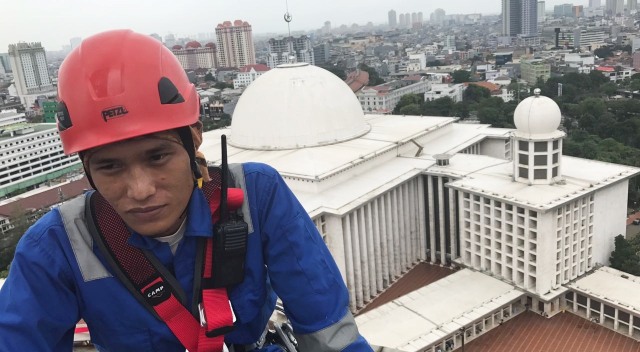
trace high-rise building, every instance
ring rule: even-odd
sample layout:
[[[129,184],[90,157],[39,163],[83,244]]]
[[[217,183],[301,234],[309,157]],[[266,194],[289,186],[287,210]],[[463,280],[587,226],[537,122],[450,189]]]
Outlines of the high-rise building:
[[[325,21],[324,24],[323,29],[324,33],[330,33],[331,31],[331,22],[329,21]]]
[[[592,8],[596,8],[601,6],[601,0],[589,0],[589,7]]]
[[[313,49],[310,38],[305,35],[298,37],[289,37],[277,39],[271,38],[268,42],[268,57],[267,59],[269,68],[274,68],[281,64],[289,63],[290,58],[294,58],[298,62],[304,62],[315,65],[315,59]]]
[[[537,35],[538,9],[538,2],[535,0],[503,0],[502,3],[503,35],[514,37],[518,35],[521,35],[529,37]]]
[[[252,34],[252,28],[249,23],[241,20],[236,20],[233,24],[229,21],[219,24],[216,29],[217,49],[219,67],[240,67],[256,63]]]
[[[622,14],[624,11],[624,0],[607,0],[606,3],[606,14],[611,15],[609,16],[614,16],[618,14]]]
[[[82,41],[82,38],[78,37],[74,37],[70,39],[70,45],[72,50],[79,46]]]
[[[637,10],[637,0],[627,0],[627,7],[626,7],[629,11],[633,10]]]
[[[330,48],[331,48],[329,43],[325,41],[325,43],[318,44],[313,47],[315,65],[320,66],[324,65],[329,62],[331,55]]]
[[[193,70],[201,68],[214,69],[218,67],[217,62],[216,47],[214,43],[208,43],[203,47],[198,41],[191,41],[183,47],[179,45],[175,45],[170,49],[178,59],[185,70]]]
[[[537,19],[538,23],[544,22],[546,17],[545,16],[545,1],[538,1],[537,4]]]
[[[430,18],[431,22],[436,22],[434,23],[442,24],[444,21],[446,16],[446,12],[442,9],[438,8],[440,9],[436,9],[431,15]]]
[[[30,108],[36,100],[38,95],[54,92],[55,89],[49,76],[48,67],[45,51],[40,42],[26,43],[9,44],[9,59],[12,69],[14,75],[15,87],[22,103],[25,107]]]
[[[422,24],[424,21],[423,13],[422,12],[418,12],[418,23]]]
[[[11,65],[9,61],[9,55],[6,53],[0,53],[0,66],[3,66],[4,70],[6,73],[10,73],[12,72]]]
[[[524,36],[537,36],[538,29],[537,27],[538,19],[537,8],[538,10],[537,0],[521,0],[521,30],[520,34]]]
[[[521,27],[521,22],[520,17],[521,15],[520,0],[502,0],[502,19],[503,25],[502,34],[505,36],[515,36],[520,33]]]
[[[390,10],[388,13],[388,22],[390,27],[393,28],[397,27],[397,15],[395,10]]]
[[[571,4],[560,4],[562,5],[558,5],[554,6],[554,16],[557,17],[572,17],[573,15],[573,5]]]
[[[76,170],[80,169],[80,161],[76,155],[65,155],[63,151],[56,125],[52,123],[38,124],[28,123],[25,113],[20,113],[13,109],[0,112],[0,197],[4,197],[18,191],[30,189],[34,186]]]
[[[573,16],[577,18],[579,17],[583,17],[584,13],[584,6],[582,5],[576,5],[578,6],[573,6],[572,10],[573,14]]]
[[[412,22],[411,18],[411,14],[409,13],[405,13],[405,20],[404,27],[409,28],[407,27],[411,27]]]

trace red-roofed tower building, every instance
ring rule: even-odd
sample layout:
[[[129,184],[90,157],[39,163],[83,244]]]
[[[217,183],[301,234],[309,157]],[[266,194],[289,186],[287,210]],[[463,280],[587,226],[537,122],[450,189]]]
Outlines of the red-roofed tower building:
[[[252,28],[249,23],[241,20],[236,20],[233,24],[229,21],[219,24],[216,29],[217,49],[218,62],[221,67],[240,67],[248,65],[252,65],[256,63],[255,54],[255,50],[252,37]]]
[[[185,70],[194,70],[203,68],[210,69],[214,69],[218,67],[218,64],[216,52],[216,47],[214,43],[209,43],[203,46],[197,41],[190,41],[183,47],[179,45],[174,45],[171,49],[174,54],[178,59]]]

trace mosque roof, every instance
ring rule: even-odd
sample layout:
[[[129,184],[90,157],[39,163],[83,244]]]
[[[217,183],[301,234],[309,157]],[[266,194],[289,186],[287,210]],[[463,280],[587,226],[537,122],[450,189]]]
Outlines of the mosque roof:
[[[364,121],[364,115],[360,103],[347,84],[327,70],[305,63],[284,64],[265,73],[251,84],[242,95],[235,109],[232,120],[232,134],[229,141],[231,145],[248,149],[261,150],[282,150],[333,144],[350,140],[361,136],[368,132],[370,128]]]

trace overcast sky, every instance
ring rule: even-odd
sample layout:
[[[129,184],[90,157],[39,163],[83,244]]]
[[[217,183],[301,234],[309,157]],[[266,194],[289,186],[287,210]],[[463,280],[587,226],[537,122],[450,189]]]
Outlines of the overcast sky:
[[[40,41],[47,50],[60,50],[63,45],[68,45],[70,37],[85,37],[104,30],[120,28],[129,28],[144,33],[157,33],[163,36],[171,32],[179,37],[214,31],[216,25],[226,20],[242,19],[251,23],[254,33],[286,33],[287,27],[282,18],[286,8],[286,0],[57,0],[2,0],[0,7],[0,52],[6,52],[9,43]],[[392,8],[398,13],[423,12],[425,20],[437,8],[443,8],[447,14],[468,13],[499,14],[501,10],[501,0],[344,0],[288,0],[289,12],[293,15],[292,30],[304,30],[320,28],[326,20],[331,21],[333,28],[345,24],[365,24],[369,21],[378,24],[387,23],[387,12]],[[552,11],[554,5],[571,2],[570,0],[546,0],[546,9]],[[576,5],[587,5],[589,0],[573,0]]]

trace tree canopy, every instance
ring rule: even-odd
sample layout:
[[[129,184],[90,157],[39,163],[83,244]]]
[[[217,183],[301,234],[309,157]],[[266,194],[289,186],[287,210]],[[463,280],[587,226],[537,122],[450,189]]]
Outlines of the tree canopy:
[[[463,83],[471,81],[471,72],[466,70],[454,70],[451,75],[454,83]]]
[[[373,68],[363,63],[357,67],[361,70],[365,71],[369,73],[369,81],[368,86],[373,86],[385,83],[385,82],[379,75],[377,71]]]

